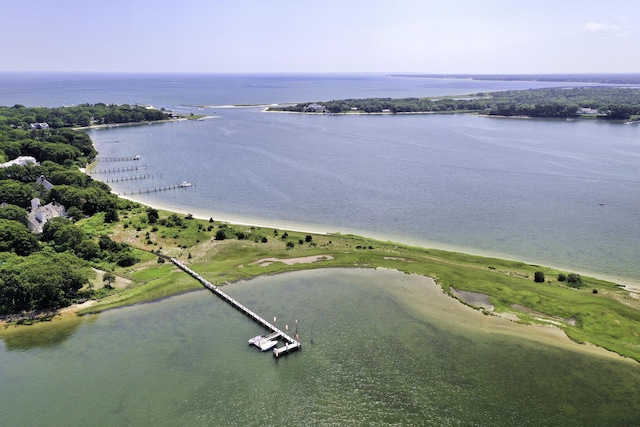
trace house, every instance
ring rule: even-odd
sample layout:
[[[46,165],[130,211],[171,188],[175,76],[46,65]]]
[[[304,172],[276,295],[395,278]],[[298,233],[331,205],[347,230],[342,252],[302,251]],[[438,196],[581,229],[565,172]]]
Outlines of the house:
[[[580,107],[578,111],[579,114],[598,114],[598,110],[596,109],[588,108],[584,108]]]
[[[45,122],[41,122],[43,123],[34,123],[30,124],[30,128],[33,130],[40,129],[49,129],[49,125]]]
[[[28,215],[28,222],[27,226],[32,233],[42,233],[44,225],[47,221],[53,218],[61,216],[65,218],[66,214],[64,206],[55,201],[43,206],[39,198],[35,198],[31,200],[31,211]]]
[[[304,108],[306,112],[319,112],[324,113],[326,112],[326,108],[324,106],[317,104],[311,104]]]
[[[55,186],[45,178],[44,175],[42,175],[36,180],[36,184],[42,185],[47,191],[53,188]]]
[[[34,157],[30,156],[20,156],[15,159],[5,163],[0,164],[0,167],[8,167],[16,165],[21,166],[25,166],[29,164],[36,165],[38,165],[38,163]]]

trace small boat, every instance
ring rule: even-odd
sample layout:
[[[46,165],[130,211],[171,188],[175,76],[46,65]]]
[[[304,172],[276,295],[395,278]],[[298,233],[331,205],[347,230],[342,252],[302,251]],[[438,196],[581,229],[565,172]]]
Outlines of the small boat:
[[[264,335],[260,334],[262,335],[258,335],[248,340],[248,344],[254,344],[254,345],[264,339]]]
[[[140,160],[140,156],[139,155],[135,155],[133,158],[133,160]]]
[[[179,185],[179,187],[188,187],[192,186],[192,183],[187,181],[182,181]]]
[[[258,346],[263,352],[271,349],[277,345],[279,341],[273,340],[263,340],[259,342]]]
[[[603,202],[599,202],[600,207],[601,206],[604,206],[606,204]]]

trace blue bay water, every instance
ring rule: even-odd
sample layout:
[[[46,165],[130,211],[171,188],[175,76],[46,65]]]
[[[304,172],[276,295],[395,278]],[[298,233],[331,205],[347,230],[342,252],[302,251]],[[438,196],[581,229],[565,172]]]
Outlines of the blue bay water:
[[[293,75],[219,75],[0,73],[0,105],[16,104],[57,106],[92,102],[139,103],[217,117],[202,121],[90,132],[102,156],[140,155],[151,180],[110,184],[118,191],[134,191],[192,180],[196,185],[188,190],[139,196],[142,201],[165,204],[217,217],[283,224],[303,228],[356,233],[387,239],[548,264],[570,270],[637,282],[640,277],[640,227],[636,219],[640,198],[638,126],[583,121],[509,120],[460,115],[379,116],[313,116],[261,113],[262,108],[223,108],[219,106],[370,97],[435,96],[565,85],[545,82],[495,82],[464,79],[432,79],[391,77],[377,74]],[[133,173],[102,175],[100,179],[115,179]],[[102,162],[96,169],[116,166]]]
[[[156,174],[154,179],[110,184],[119,191],[131,191],[189,180],[197,185],[186,190],[134,196],[144,201],[159,202],[203,212],[205,216],[246,217],[248,222],[283,220],[300,228],[366,234],[380,238],[517,259],[630,280],[639,278],[640,228],[635,216],[640,206],[640,188],[638,127],[607,123],[496,119],[466,115],[323,116],[265,113],[256,108],[216,109],[215,119],[90,132],[101,154],[119,156],[140,154],[147,174]],[[102,163],[95,168],[106,168],[114,164]],[[119,176],[105,173],[103,179]],[[100,143],[116,139],[122,143]]]

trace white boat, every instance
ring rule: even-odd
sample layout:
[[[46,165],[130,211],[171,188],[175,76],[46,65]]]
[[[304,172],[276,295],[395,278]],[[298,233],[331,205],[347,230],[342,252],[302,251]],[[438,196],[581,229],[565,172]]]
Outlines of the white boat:
[[[248,344],[255,344],[259,342],[264,339],[264,335],[258,335],[248,340]]]
[[[192,186],[192,183],[187,181],[183,181],[178,185],[181,187],[188,187]]]
[[[277,345],[279,341],[273,340],[263,340],[259,342],[258,346],[263,352],[271,349]]]

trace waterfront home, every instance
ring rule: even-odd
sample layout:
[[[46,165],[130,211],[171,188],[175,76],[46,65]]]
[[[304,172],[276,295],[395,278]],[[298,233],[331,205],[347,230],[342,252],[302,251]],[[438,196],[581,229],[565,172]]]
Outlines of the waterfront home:
[[[35,198],[31,200],[31,211],[28,215],[28,222],[27,226],[32,233],[42,233],[44,225],[47,221],[53,218],[63,216],[61,217],[66,217],[65,207],[55,201],[52,202],[46,205],[42,205],[39,198]]]
[[[16,165],[21,166],[25,166],[30,164],[34,165],[38,165],[39,164],[35,158],[31,156],[21,156],[8,162],[0,164],[0,167],[5,168],[3,167],[8,167]]]

